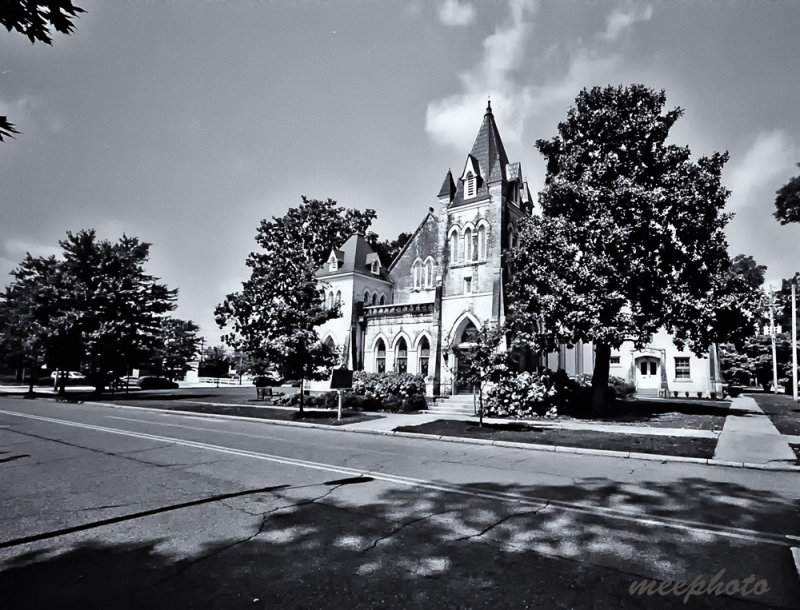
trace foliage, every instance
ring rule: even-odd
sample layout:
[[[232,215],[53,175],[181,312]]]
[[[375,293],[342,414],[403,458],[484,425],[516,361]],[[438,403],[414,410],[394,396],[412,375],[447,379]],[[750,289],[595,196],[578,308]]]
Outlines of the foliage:
[[[516,345],[552,352],[559,344],[574,345],[577,341],[594,342],[596,353],[592,400],[595,410],[605,409],[610,351],[629,339],[641,347],[662,326],[673,335],[679,348],[687,345],[697,353],[705,352],[713,342],[737,330],[723,313],[735,306],[737,296],[729,292],[730,262],[723,230],[730,216],[722,212],[728,193],[719,180],[727,154],[715,154],[692,161],[688,147],[667,144],[668,132],[683,112],[679,107],[664,113],[665,95],[640,85],[582,90],[554,138],[535,143],[547,161],[546,185],[539,198],[542,215],[520,220],[518,245],[508,256],[514,273],[509,286],[509,317]]]
[[[486,382],[497,379],[504,372],[508,370],[507,361],[508,354],[504,352],[498,352],[498,348],[504,337],[503,331],[495,325],[486,322],[474,335],[469,348],[461,349],[455,346],[451,348],[460,362],[466,362],[466,367],[459,363],[459,368],[463,375],[463,380],[477,389],[479,400],[479,425],[483,424],[484,404],[484,389]]]
[[[487,395],[487,415],[493,416],[522,418],[536,416],[556,417],[557,413],[557,407],[550,399],[556,395],[556,390],[551,379],[546,376],[528,372],[523,372],[518,374],[503,377],[490,389]]]
[[[4,341],[10,341],[30,363],[39,362],[43,356],[50,368],[75,370],[80,366],[99,392],[109,379],[126,374],[129,366],[146,362],[158,346],[163,315],[174,308],[175,293],[143,271],[149,256],[149,244],[124,235],[117,243],[97,240],[94,230],[85,230],[75,234],[70,233],[60,242],[64,258],[34,258],[29,255],[12,274],[15,279],[6,289],[0,325],[4,330]]]
[[[189,362],[195,360],[202,339],[196,335],[200,328],[193,322],[170,317],[161,320],[161,327],[153,359],[154,368],[164,374],[171,382],[177,378],[182,379],[187,371],[191,370]]]
[[[234,361],[233,356],[221,345],[219,346],[210,346],[205,349],[202,354],[202,358],[199,364],[199,375],[206,377],[226,377]]]
[[[16,30],[29,38],[32,44],[37,41],[52,45],[50,28],[67,35],[71,34],[74,28],[73,21],[84,10],[74,5],[71,0],[4,0],[0,5],[0,25],[4,26],[9,32]],[[12,137],[20,132],[8,120],[7,116],[0,116],[0,143],[7,137]]]
[[[242,291],[227,295],[226,300],[215,309],[219,327],[232,326],[222,340],[243,353],[252,354],[260,361],[268,361],[280,368],[283,378],[324,379],[340,357],[332,347],[320,342],[316,329],[322,323],[340,315],[339,306],[327,307],[315,274],[325,261],[332,247],[339,247],[354,233],[365,233],[375,216],[374,210],[360,211],[338,207],[334,200],[319,201],[303,197],[300,207],[290,209],[285,216],[262,221],[255,237],[261,251],[249,254],[247,264],[251,269],[251,278],[243,283]],[[300,411],[304,407],[301,392]]]
[[[382,266],[388,268],[412,236],[410,232],[401,232],[397,238],[393,240],[386,240],[380,241],[377,233],[373,232],[369,232],[366,236],[368,241],[378,254],[381,262]]]
[[[793,222],[800,222],[800,175],[790,179],[789,182],[776,191],[775,209],[774,216],[783,225]]]
[[[353,393],[375,399],[381,402],[385,401],[391,397],[398,397],[402,399],[419,394],[425,395],[425,382],[423,376],[414,374],[389,372],[381,373],[373,373],[362,371],[355,371],[353,377]]]

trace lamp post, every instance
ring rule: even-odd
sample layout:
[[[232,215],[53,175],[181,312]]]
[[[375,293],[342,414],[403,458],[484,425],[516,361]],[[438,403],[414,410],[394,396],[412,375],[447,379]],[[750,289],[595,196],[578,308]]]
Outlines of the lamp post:
[[[771,284],[770,287],[770,306],[769,310],[770,318],[770,330],[771,344],[773,368],[773,384],[772,388],[774,394],[777,394],[777,369],[776,346],[776,341],[774,319],[774,296]]]

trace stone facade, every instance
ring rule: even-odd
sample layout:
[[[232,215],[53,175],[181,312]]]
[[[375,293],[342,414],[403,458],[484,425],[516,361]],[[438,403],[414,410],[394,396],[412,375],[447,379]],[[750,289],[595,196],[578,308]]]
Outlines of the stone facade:
[[[342,298],[342,317],[328,322],[319,329],[320,337],[342,348],[344,366],[355,369],[417,373],[425,375],[429,395],[447,395],[470,390],[459,371],[457,352],[470,345],[470,335],[487,323],[503,324],[505,307],[503,252],[514,244],[516,220],[532,212],[532,201],[519,164],[509,162],[489,106],[469,155],[457,179],[449,170],[440,190],[436,207],[432,206],[388,270],[375,268],[377,255],[362,236],[354,236],[339,250],[332,250],[328,264],[317,274],[329,299]],[[707,359],[679,351],[666,333],[657,333],[648,348],[636,351],[631,343],[612,353],[611,374],[633,381],[642,394],[721,395],[721,383],[715,350]],[[540,363],[554,370],[563,368],[570,376],[593,372],[594,352],[591,344],[580,344],[543,357]]]

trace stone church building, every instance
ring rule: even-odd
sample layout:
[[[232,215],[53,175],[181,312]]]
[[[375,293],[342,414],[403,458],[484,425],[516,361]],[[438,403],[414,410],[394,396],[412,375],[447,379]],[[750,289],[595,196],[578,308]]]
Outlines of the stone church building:
[[[341,349],[346,368],[376,372],[391,371],[421,374],[426,380],[428,396],[470,392],[463,378],[463,366],[452,347],[469,348],[475,332],[487,322],[503,324],[505,310],[503,252],[516,243],[515,226],[518,219],[532,213],[532,199],[519,163],[510,163],[489,104],[484,115],[476,139],[457,176],[448,171],[438,193],[436,206],[430,208],[406,244],[388,268],[383,267],[379,258],[363,236],[354,234],[341,248],[332,250],[329,259],[317,273],[329,303],[341,301],[343,315],[319,327],[319,337]],[[648,347],[637,351],[631,342],[611,354],[611,374],[635,382],[639,395],[698,395],[723,394],[716,350],[703,359],[676,348],[667,333],[657,333]],[[593,346],[580,344],[546,356],[541,363],[554,370],[563,369],[571,375],[593,372]]]

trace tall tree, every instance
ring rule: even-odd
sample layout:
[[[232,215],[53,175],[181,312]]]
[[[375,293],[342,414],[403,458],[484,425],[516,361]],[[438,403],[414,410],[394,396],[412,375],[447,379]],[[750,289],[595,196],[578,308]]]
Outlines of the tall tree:
[[[673,334],[676,345],[702,353],[728,329],[720,315],[735,300],[728,291],[730,264],[723,229],[730,216],[723,211],[728,192],[721,184],[720,175],[728,154],[715,154],[692,161],[688,147],[666,144],[669,131],[684,111],[677,108],[664,112],[665,94],[640,85],[583,89],[553,138],[535,143],[547,162],[546,184],[539,197],[541,215],[524,219],[519,226],[519,246],[510,253],[513,275],[510,285],[510,318],[517,342],[552,351],[559,343],[594,342],[596,354],[591,405],[595,411],[605,410],[610,352],[629,339],[642,347],[660,327]]]
[[[189,363],[195,359],[200,350],[201,339],[197,334],[200,327],[190,320],[184,320],[171,317],[160,320],[160,329],[153,358],[153,362],[156,366],[169,380],[173,381],[184,376],[191,368]]]
[[[68,231],[66,239],[60,242],[64,255],[62,266],[69,285],[62,297],[66,323],[79,330],[87,375],[99,392],[110,377],[126,374],[129,366],[149,360],[158,345],[164,315],[175,308],[176,291],[169,289],[143,270],[149,255],[150,244],[125,235],[116,243],[97,239],[95,230],[84,230],[74,234]]]
[[[33,44],[37,41],[52,45],[51,29],[67,35],[71,34],[74,28],[73,20],[85,10],[74,5],[71,0],[3,0],[0,4],[0,24],[10,32],[14,30],[28,37]],[[0,143],[6,137],[12,137],[20,132],[8,120],[7,116],[0,116]]]
[[[401,232],[395,240],[381,240],[376,232],[369,232],[366,236],[367,240],[379,255],[382,265],[388,268],[405,245],[412,236],[410,232]]]
[[[53,340],[58,334],[58,322],[61,317],[59,295],[63,290],[64,284],[59,264],[55,257],[34,257],[27,253],[25,258],[11,274],[14,279],[6,288],[0,300],[0,353],[7,364],[29,370],[29,395],[33,396],[33,390],[38,371],[47,362],[48,348],[53,349]]]
[[[792,222],[800,222],[800,175],[790,179],[789,182],[776,191],[775,210],[774,214],[775,218],[779,220],[782,225]]]
[[[316,327],[339,314],[339,307],[327,308],[315,274],[325,261],[332,247],[339,247],[354,233],[365,234],[376,214],[373,210],[360,211],[338,207],[336,202],[330,199],[323,201],[303,197],[300,207],[290,209],[285,216],[262,221],[256,235],[260,251],[249,254],[247,264],[251,269],[251,278],[243,284],[242,291],[227,295],[225,301],[216,308],[217,321],[221,328],[231,325],[230,332],[223,337],[224,342],[240,351],[254,355],[254,361],[269,361],[280,367],[283,378],[320,379],[327,377],[327,370],[338,362],[338,354],[319,340]],[[303,413],[303,394],[301,390],[300,412]]]

